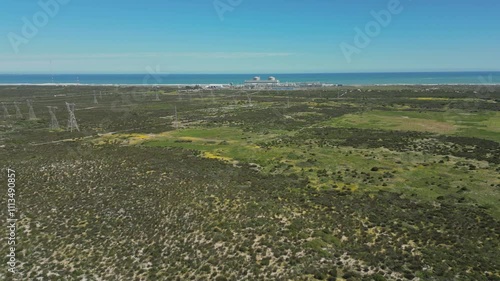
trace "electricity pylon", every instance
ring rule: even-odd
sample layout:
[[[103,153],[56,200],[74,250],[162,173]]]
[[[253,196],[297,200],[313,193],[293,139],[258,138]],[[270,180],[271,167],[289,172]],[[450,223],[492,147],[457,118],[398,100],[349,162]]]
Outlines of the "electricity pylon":
[[[51,122],[49,128],[52,130],[56,130],[60,128],[59,124],[56,117],[55,112],[57,109],[57,107],[53,106],[47,106],[49,113],[51,117]]]
[[[178,126],[178,117],[177,108],[178,107],[174,106],[175,122],[174,120],[175,124],[175,127],[177,130]]]
[[[36,117],[35,113],[33,109],[32,102],[31,100],[27,100],[27,105],[29,109],[29,120],[35,120],[36,118]]]
[[[21,119],[23,118],[23,116],[18,105],[18,102],[14,102],[14,104],[16,111],[16,118]]]
[[[74,112],[75,108],[75,104],[73,103],[71,104],[66,102],[66,106],[68,111],[69,116],[67,128],[69,130],[72,132],[73,130],[74,129],[80,132]]]
[[[4,114],[4,119],[8,119],[10,116],[10,115],[7,108],[3,102],[2,103],[1,102]]]
[[[98,104],[97,96],[95,90],[94,93],[94,104]]]

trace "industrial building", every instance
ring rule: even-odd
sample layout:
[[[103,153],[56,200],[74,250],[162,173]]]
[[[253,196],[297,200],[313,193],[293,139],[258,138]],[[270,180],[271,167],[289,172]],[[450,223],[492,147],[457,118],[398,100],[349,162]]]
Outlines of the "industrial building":
[[[275,78],[276,77],[271,76],[266,80],[261,80],[261,79],[258,75],[251,80],[246,80],[244,83],[245,87],[254,88],[272,88],[278,86],[280,83],[280,81]]]

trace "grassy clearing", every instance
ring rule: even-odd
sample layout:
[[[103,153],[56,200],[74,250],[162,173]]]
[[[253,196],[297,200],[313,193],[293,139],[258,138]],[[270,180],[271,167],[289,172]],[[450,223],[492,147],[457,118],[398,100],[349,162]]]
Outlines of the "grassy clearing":
[[[349,128],[376,129],[411,131],[428,132],[441,134],[474,137],[497,141],[500,142],[500,112],[485,111],[476,113],[469,113],[456,110],[451,110],[444,112],[427,112],[405,111],[383,111],[377,110],[358,114],[350,114],[321,123],[321,125]]]
[[[494,186],[499,185],[500,180],[493,168],[484,162],[453,157],[434,156],[411,152],[406,153],[393,151],[386,149],[365,149],[345,147],[321,147],[304,144],[296,147],[288,146],[278,146],[266,149],[260,147],[255,143],[284,136],[284,132],[277,131],[264,135],[246,132],[236,128],[226,127],[208,129],[198,128],[180,130],[154,135],[112,135],[115,140],[122,140],[124,144],[143,144],[150,147],[177,147],[200,151],[202,157],[233,163],[254,163],[260,166],[260,170],[267,174],[297,174],[308,179],[310,188],[317,190],[327,190],[331,189],[347,191],[374,192],[382,190],[402,193],[409,197],[416,197],[422,200],[432,202],[438,200],[454,200],[465,204],[478,205],[488,209],[491,214],[500,218],[500,209],[498,205],[500,198]],[[478,168],[471,170],[471,165]]]
[[[282,154],[272,151],[266,151],[256,145],[257,142],[280,135],[279,131],[270,133],[264,136],[253,133],[245,132],[237,128],[223,127],[204,129],[201,128],[180,130],[158,135],[150,140],[144,143],[146,146],[155,147],[178,147],[196,150],[205,153],[202,155],[208,158],[225,160],[230,161],[234,160],[263,165],[267,165]]]

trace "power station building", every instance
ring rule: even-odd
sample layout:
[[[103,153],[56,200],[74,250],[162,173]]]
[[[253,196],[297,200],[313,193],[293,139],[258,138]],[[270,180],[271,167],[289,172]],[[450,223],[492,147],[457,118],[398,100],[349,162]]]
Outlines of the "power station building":
[[[246,87],[255,88],[272,88],[278,86],[280,83],[280,81],[275,78],[276,77],[271,76],[266,80],[261,80],[261,79],[258,75],[251,80],[246,80],[244,83]]]

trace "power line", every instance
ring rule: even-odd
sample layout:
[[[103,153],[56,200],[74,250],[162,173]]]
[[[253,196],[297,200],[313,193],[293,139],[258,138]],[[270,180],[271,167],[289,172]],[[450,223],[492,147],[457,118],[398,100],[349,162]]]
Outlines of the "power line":
[[[4,113],[4,119],[6,119],[10,118],[10,115],[7,108],[3,102],[2,103],[1,102]]]

